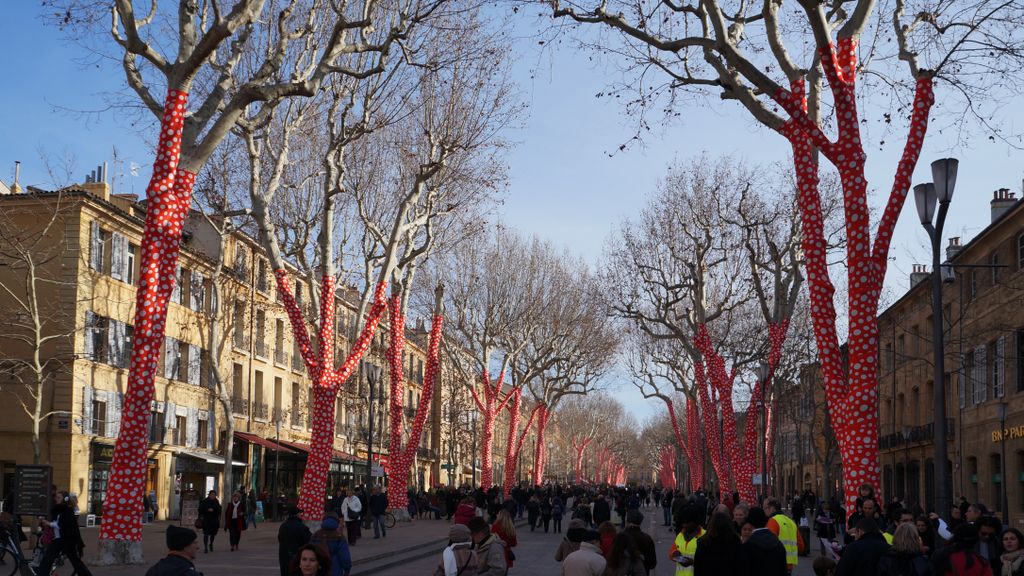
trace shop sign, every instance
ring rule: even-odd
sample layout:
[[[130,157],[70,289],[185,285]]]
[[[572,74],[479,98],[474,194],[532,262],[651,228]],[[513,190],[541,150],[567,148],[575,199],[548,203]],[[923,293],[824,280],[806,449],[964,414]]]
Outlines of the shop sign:
[[[112,462],[114,453],[114,446],[94,443],[92,446],[93,460],[94,463],[102,463],[109,464]]]
[[[1016,426],[1018,427],[1007,428],[1000,430],[993,431],[991,434],[992,438],[992,442],[996,443],[1011,439],[1024,438],[1024,426]]]
[[[14,513],[20,515],[47,516],[51,507],[52,467],[48,465],[17,465],[15,472],[16,477],[15,484],[17,488],[16,499],[14,503]]]

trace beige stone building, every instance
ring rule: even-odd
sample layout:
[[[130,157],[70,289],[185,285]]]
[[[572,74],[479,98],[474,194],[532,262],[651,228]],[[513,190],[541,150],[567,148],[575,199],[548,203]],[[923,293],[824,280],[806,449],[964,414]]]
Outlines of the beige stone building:
[[[39,462],[52,465],[55,485],[79,494],[83,511],[99,515],[120,418],[127,377],[144,210],[134,196],[113,194],[104,182],[94,182],[58,192],[31,189],[26,193],[0,194],[1,232],[30,242],[36,255],[42,335],[54,337],[37,348],[22,328],[33,323],[19,307],[26,294],[26,275],[9,254],[0,255],[0,282],[12,291],[0,291],[0,319],[9,317],[12,329],[0,331],[0,360],[5,371],[0,384],[0,463],[3,469],[3,494],[11,491],[15,465],[33,463],[33,420],[39,421]],[[147,490],[155,496],[158,518],[176,517],[182,497],[221,486],[228,417],[234,422],[234,485],[261,491],[277,489],[283,498],[294,498],[300,483],[310,440],[309,380],[295,346],[288,318],[277,298],[269,265],[257,243],[239,232],[223,240],[201,216],[193,214],[186,225],[177,284],[172,295],[151,414]],[[329,486],[366,482],[370,395],[367,364],[383,365],[387,328],[382,326],[366,359],[338,399],[335,452],[330,471]],[[443,438],[442,410],[460,383],[448,381],[429,416],[410,480],[424,487],[443,481],[440,465],[451,460],[441,449],[456,443]],[[410,330],[404,360],[409,380],[402,417],[410,418],[419,402],[425,369],[426,337],[421,325]],[[373,452],[387,469],[387,372],[381,371],[374,393]],[[355,327],[356,307],[345,294],[338,294],[337,358],[348,351]],[[45,364],[44,394],[36,403],[26,370],[37,349]],[[295,294],[308,319],[311,314],[309,285],[296,279]],[[230,401],[218,402],[213,358]],[[210,342],[210,323],[219,326],[220,342]],[[214,278],[217,261],[223,259],[223,273]],[[34,419],[28,414],[38,405],[42,417]],[[215,282],[220,302],[213,305]]]
[[[947,387],[948,466],[952,473],[952,494],[957,501],[962,496],[1003,514],[1002,499],[1006,496],[1011,525],[1024,526],[1024,354],[1024,205],[1008,190],[998,190],[991,201],[991,223],[963,246],[958,238],[951,238],[946,253],[948,264],[943,285],[944,364]],[[931,509],[934,499],[933,416],[932,312],[930,302],[931,287],[926,267],[915,267],[909,291],[880,315],[880,439],[883,493]]]

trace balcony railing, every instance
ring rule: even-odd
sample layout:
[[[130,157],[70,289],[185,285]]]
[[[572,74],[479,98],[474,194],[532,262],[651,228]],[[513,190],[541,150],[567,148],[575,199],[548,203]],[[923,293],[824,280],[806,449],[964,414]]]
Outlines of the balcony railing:
[[[267,403],[254,403],[252,408],[254,418],[267,420],[269,412]]]
[[[236,328],[234,331],[232,341],[234,349],[243,350],[243,351],[247,349],[247,340],[244,331]]]
[[[436,459],[436,451],[428,448],[418,447],[417,450],[417,458],[422,459],[427,459],[432,460]]]
[[[282,408],[278,407],[274,407],[272,413],[272,420],[276,422],[284,420],[284,413]]]
[[[256,341],[255,346],[255,352],[257,356],[265,358],[267,357],[267,343],[264,341]]]
[[[293,426],[298,427],[302,426],[304,422],[304,415],[302,411],[293,408],[291,412],[290,420],[290,424]]]
[[[232,408],[232,412],[235,414],[246,416],[249,414],[249,404],[247,399],[243,398],[232,398],[231,402]]]
[[[293,371],[300,373],[304,373],[304,363],[302,359],[301,354],[296,354],[292,356],[291,366]]]
[[[275,364],[283,366],[287,364],[287,357],[285,351],[282,349],[276,349],[274,352],[274,360]]]
[[[404,409],[405,416],[410,419],[415,418],[416,413],[416,409],[415,408],[406,406]]]
[[[895,449],[909,444],[928,443],[932,443],[934,436],[934,421],[924,425],[911,427],[904,431],[908,432],[905,437],[903,429],[896,432],[881,436],[879,439],[879,449]],[[952,418],[947,418],[947,440],[950,441],[955,438],[955,420]]]

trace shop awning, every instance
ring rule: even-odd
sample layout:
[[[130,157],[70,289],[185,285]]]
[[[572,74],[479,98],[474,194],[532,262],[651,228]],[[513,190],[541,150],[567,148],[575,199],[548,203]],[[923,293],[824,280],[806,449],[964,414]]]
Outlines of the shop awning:
[[[197,452],[181,451],[177,455],[205,461],[208,463],[218,465],[223,465],[225,462],[224,458],[213,454]],[[242,467],[246,466],[246,462],[232,461],[232,466]]]
[[[251,444],[256,444],[268,449],[285,453],[295,453],[296,451],[283,445],[286,441],[281,441],[281,445],[271,440],[263,438],[257,435],[243,432],[235,431],[234,434],[235,438],[242,440]]]
[[[303,443],[290,441],[281,439],[280,442],[283,447],[290,448],[295,451],[300,451],[308,454],[311,449],[310,445]],[[352,455],[347,453],[333,448],[333,458],[334,458],[344,461],[354,461],[357,459]]]

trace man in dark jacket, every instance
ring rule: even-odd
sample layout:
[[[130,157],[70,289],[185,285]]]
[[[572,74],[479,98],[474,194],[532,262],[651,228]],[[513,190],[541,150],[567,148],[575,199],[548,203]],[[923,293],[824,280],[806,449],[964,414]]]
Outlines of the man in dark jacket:
[[[605,521],[609,521],[611,517],[611,513],[610,504],[603,495],[599,494],[594,501],[592,514],[594,525],[599,525]]]
[[[281,576],[288,576],[290,562],[301,547],[309,542],[311,538],[311,532],[299,516],[303,511],[293,506],[287,511],[288,515],[286,519],[281,525],[278,532],[279,552],[279,564]]]
[[[752,507],[749,512],[746,521],[753,526],[754,530],[742,547],[744,557],[743,562],[746,566],[746,574],[753,576],[786,576],[788,572],[785,548],[777,536],[767,529],[768,517],[764,510],[759,507]]]
[[[203,576],[196,568],[193,563],[198,550],[198,541],[196,532],[191,529],[169,525],[166,534],[166,543],[168,550],[167,556],[159,561],[146,572],[146,576]]]
[[[386,494],[382,492],[378,486],[374,486],[370,497],[368,501],[369,510],[374,531],[374,538],[376,539],[382,536],[386,537],[385,515],[389,506],[389,502]]]
[[[877,522],[872,518],[865,517],[859,520],[853,530],[856,540],[846,547],[836,568],[835,576],[874,576],[877,572],[877,567],[880,559],[889,551],[890,547],[881,533]]]
[[[657,565],[657,555],[653,538],[642,530],[642,525],[644,518],[643,514],[637,510],[627,512],[626,520],[626,527],[623,531],[632,538],[637,548],[643,555],[643,562],[647,574],[651,574],[655,569]]]

